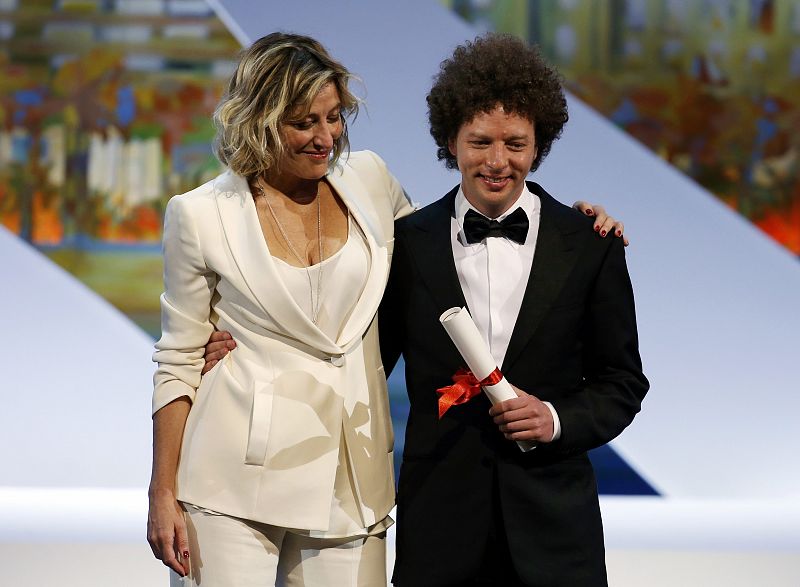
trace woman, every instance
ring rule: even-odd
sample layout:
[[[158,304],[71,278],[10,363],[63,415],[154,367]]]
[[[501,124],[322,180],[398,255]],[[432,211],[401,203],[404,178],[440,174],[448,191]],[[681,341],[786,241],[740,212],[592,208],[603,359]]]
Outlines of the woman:
[[[217,155],[229,170],[210,182],[169,201],[164,228],[165,291],[162,297],[162,334],[154,358],[159,364],[154,380],[154,460],[149,496],[148,538],[155,555],[188,585],[385,585],[385,535],[394,498],[391,423],[374,319],[389,270],[394,219],[414,210],[399,184],[375,154],[365,151],[338,158],[348,145],[345,118],[357,111],[357,100],[348,89],[349,72],[311,38],[275,32],[246,49],[214,118],[218,128]],[[214,329],[230,332],[237,346],[202,377],[204,347]],[[601,230],[612,230],[612,219]]]

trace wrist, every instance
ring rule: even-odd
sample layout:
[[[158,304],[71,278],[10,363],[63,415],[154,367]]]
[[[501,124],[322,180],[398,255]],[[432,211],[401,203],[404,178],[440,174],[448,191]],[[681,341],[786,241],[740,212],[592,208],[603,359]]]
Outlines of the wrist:
[[[169,498],[174,499],[174,487],[166,485],[151,485],[148,490],[148,498],[150,499]]]

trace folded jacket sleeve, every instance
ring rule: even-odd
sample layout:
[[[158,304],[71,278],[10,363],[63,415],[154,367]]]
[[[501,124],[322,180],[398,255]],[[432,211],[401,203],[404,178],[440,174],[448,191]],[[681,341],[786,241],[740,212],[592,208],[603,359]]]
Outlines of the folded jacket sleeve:
[[[163,244],[164,268],[164,293],[160,296],[162,336],[156,344],[153,359],[158,365],[154,377],[154,390],[152,404],[153,413],[177,398],[186,396],[193,402],[196,390],[200,383],[202,369],[204,362],[204,348],[214,328],[210,320],[212,295],[216,286],[217,276],[205,264],[197,228],[191,214],[191,201],[184,196],[175,196],[169,202],[165,213]]]

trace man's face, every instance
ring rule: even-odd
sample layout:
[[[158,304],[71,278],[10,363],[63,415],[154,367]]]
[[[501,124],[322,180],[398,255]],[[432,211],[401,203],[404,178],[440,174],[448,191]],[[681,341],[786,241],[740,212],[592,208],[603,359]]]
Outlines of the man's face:
[[[462,125],[455,139],[449,141],[449,150],[456,158],[462,177],[461,185],[466,198],[472,206],[487,217],[495,218],[506,212],[521,194],[525,180],[537,153],[533,122],[516,114],[505,112],[502,106],[497,106],[490,112],[477,114],[474,119]]]

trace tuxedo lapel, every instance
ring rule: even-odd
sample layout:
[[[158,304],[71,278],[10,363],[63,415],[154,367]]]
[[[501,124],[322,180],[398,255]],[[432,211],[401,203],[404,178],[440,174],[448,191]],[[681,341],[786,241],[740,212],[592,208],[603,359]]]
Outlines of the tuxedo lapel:
[[[451,222],[454,212],[454,201],[458,190],[458,186],[436,202],[408,217],[410,228],[408,232],[407,245],[410,257],[417,266],[421,277],[441,313],[452,307],[466,307],[466,302],[458,277],[453,256],[451,237]]]
[[[586,230],[585,226],[573,221],[567,216],[567,211],[537,184],[529,181],[528,186],[531,192],[537,195],[541,202],[541,214],[535,252],[531,270],[517,320],[515,324],[501,370],[505,372],[509,371],[535,333],[540,323],[559,294],[578,257],[577,245],[574,234]]]

